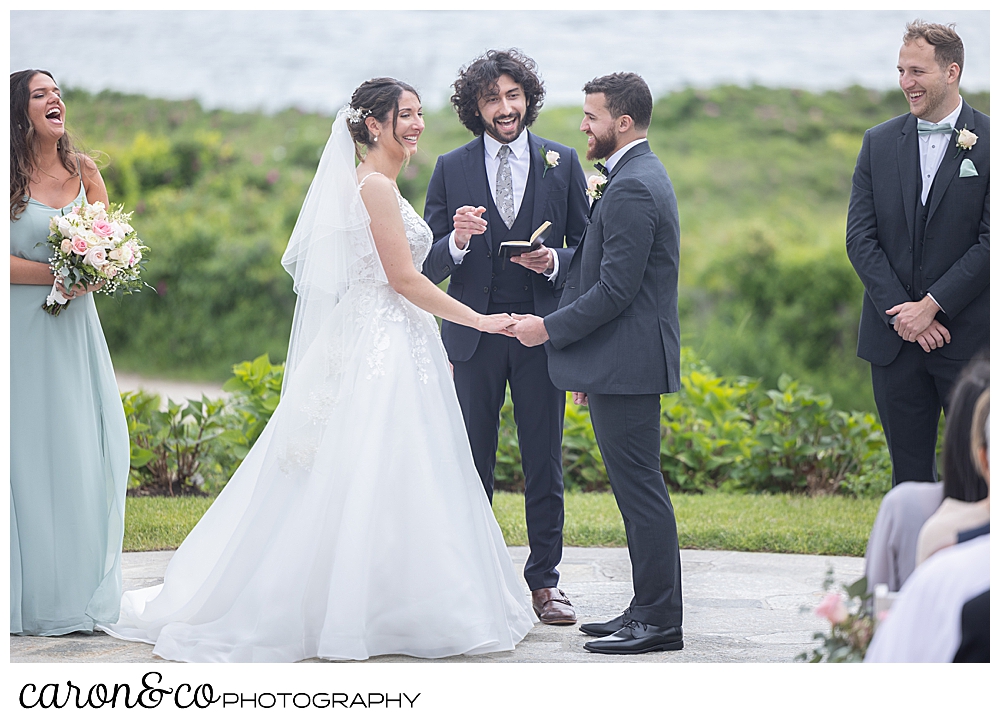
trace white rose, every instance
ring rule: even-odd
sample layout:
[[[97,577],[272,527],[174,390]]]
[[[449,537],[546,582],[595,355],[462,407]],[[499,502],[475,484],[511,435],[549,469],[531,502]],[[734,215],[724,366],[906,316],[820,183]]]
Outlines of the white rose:
[[[587,180],[587,188],[588,192],[592,194],[596,192],[597,188],[604,182],[604,177],[601,175],[590,175]]]
[[[557,151],[546,151],[545,158],[546,162],[550,167],[554,167],[559,165],[560,155]]]
[[[72,221],[66,216],[59,217],[56,223],[59,233],[63,236],[68,238],[74,236]]]
[[[128,257],[128,253],[124,247],[116,247],[111,250],[108,254],[108,258],[112,261],[119,262],[125,261]]]
[[[107,264],[107,257],[106,250],[100,246],[91,248],[84,256],[83,261],[84,263],[98,269]]]
[[[89,231],[88,231],[81,234],[87,243],[88,247],[93,248],[105,246],[106,240]]]
[[[133,233],[134,229],[131,225],[124,221],[121,225],[126,235]]]
[[[111,264],[107,264],[104,269],[104,274],[108,279],[112,278],[118,273],[118,269],[115,265]]]
[[[71,253],[73,248],[70,239],[67,238],[62,240],[61,246],[60,246],[62,253],[67,254]]]
[[[958,133],[957,145],[967,150],[972,148],[976,143],[978,139],[978,136],[970,131],[966,128],[964,128]]]
[[[124,239],[127,234],[122,225],[115,221],[111,221],[110,225],[112,229],[112,237],[118,240]]]

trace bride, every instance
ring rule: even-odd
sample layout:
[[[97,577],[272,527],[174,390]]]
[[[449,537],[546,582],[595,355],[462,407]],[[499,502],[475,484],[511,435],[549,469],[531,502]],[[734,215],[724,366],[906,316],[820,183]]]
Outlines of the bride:
[[[399,192],[394,180],[415,150],[424,125],[417,91],[403,82],[379,77],[363,83],[337,117],[282,262],[294,280],[297,299],[281,401],[260,438],[226,487],[170,560],[163,584],[124,594],[118,623],[100,627],[117,638],[154,643],[153,653],[166,659],[199,662],[289,662],[313,657],[362,660],[376,655],[401,654],[427,658],[511,650],[535,622],[477,474],[434,315],[487,332],[500,333],[512,322],[507,315],[483,316],[448,296],[418,271],[432,243],[431,231]]]

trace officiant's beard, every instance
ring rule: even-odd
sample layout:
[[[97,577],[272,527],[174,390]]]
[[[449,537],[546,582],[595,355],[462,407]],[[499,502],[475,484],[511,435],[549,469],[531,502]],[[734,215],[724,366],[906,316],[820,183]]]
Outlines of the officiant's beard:
[[[617,141],[617,135],[613,127],[608,133],[603,136],[593,135],[594,145],[588,148],[586,156],[587,160],[606,159],[615,153]]]
[[[523,117],[518,114],[514,132],[505,134],[493,123],[487,121],[485,117],[482,118],[484,129],[486,133],[502,144],[508,144],[517,139],[526,128]]]

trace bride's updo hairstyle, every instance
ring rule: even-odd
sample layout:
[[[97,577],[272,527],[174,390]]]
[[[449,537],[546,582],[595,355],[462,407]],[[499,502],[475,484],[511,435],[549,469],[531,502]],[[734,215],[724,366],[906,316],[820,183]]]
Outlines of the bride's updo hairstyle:
[[[402,145],[395,130],[399,110],[398,101],[403,92],[409,91],[419,98],[417,91],[407,83],[388,77],[382,77],[369,80],[360,85],[353,93],[350,103],[353,114],[349,119],[348,124],[352,137],[357,146],[365,146],[368,150],[376,144],[365,122],[366,117],[371,116],[384,125],[391,123],[394,139]],[[360,161],[360,153],[356,150]]]

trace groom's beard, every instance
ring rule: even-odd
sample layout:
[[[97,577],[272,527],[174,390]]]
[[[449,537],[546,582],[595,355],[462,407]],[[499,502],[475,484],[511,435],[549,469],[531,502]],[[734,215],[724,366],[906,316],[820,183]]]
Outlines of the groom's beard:
[[[616,148],[617,137],[613,128],[610,132],[603,136],[594,135],[594,144],[592,148],[588,146],[586,157],[589,160],[606,159],[615,152]]]

